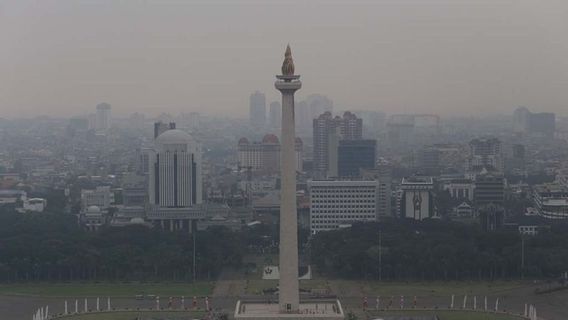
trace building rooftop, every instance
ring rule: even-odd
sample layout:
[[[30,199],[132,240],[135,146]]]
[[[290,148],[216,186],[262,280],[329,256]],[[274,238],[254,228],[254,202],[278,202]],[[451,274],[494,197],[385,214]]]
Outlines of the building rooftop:
[[[402,183],[403,184],[433,184],[433,179],[432,177],[422,176],[414,176],[412,177],[407,177],[403,178]]]

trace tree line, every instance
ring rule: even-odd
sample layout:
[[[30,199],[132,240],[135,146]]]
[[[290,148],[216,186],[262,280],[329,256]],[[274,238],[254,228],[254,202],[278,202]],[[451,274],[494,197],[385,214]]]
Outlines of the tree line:
[[[319,272],[330,276],[342,278],[396,280],[485,280],[531,278],[556,278],[568,270],[568,229],[566,224],[555,225],[550,230],[541,232],[536,236],[524,236],[524,263],[522,258],[523,240],[516,228],[505,229],[490,233],[481,231],[478,225],[468,225],[442,220],[427,220],[420,222],[415,222],[400,220],[392,220],[380,223],[355,224],[350,228],[320,233],[312,239],[309,247],[311,262]]]
[[[102,281],[158,280],[187,281],[195,279],[212,279],[226,266],[239,267],[246,247],[246,240],[240,233],[231,231],[225,228],[211,228],[205,231],[198,231],[195,236],[195,255],[194,255],[194,237],[187,233],[172,233],[135,225],[121,228],[104,228],[96,232],[85,232],[77,225],[76,218],[70,215],[48,213],[36,214],[20,214],[7,209],[0,212],[0,281]],[[193,260],[195,256],[195,273]]]

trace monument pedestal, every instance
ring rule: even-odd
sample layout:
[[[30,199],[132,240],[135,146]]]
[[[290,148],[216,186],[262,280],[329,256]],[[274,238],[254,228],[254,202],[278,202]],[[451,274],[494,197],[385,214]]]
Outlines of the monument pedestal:
[[[271,304],[260,300],[238,301],[234,315],[234,320],[274,320],[281,319],[285,320],[302,319],[333,320],[341,320],[345,319],[342,307],[339,300],[315,299],[300,302],[298,313],[282,313],[277,303]]]

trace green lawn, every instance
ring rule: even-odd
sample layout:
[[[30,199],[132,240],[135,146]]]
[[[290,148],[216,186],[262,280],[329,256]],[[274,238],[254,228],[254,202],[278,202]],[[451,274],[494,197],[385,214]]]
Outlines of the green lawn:
[[[393,316],[399,315],[416,316],[437,315],[440,320],[518,320],[523,319],[519,317],[502,314],[485,313],[479,312],[455,311],[386,311],[384,312],[375,312],[371,313],[371,318],[374,319],[381,318],[381,316]]]
[[[140,316],[143,320],[150,319],[159,319],[178,320],[201,319],[205,315],[201,312],[146,312],[131,311],[127,312],[122,312],[104,313],[94,314],[78,315],[66,316],[59,319],[72,320],[133,320]]]
[[[247,284],[245,292],[248,294],[262,294],[262,290],[267,289],[273,288],[277,288],[278,284],[278,280],[260,280],[247,280]],[[305,289],[329,289],[328,281],[324,280],[300,280],[300,288]]]
[[[438,282],[384,282],[344,281],[338,280],[336,281],[329,281],[334,289],[341,295],[356,292],[371,296],[380,295],[404,295],[409,296],[413,295],[422,296],[449,296],[453,294],[458,295],[468,294],[469,295],[488,295],[515,290],[516,289],[525,287],[530,284],[526,282],[514,281],[509,281],[487,282],[482,281]]]
[[[98,284],[88,283],[50,284],[46,283],[38,284],[26,284],[0,285],[0,294],[9,295],[27,295],[31,296],[68,297],[132,297],[139,294],[147,294],[161,296],[205,296],[211,294],[214,284],[213,282],[198,282],[194,284],[174,283],[102,283]]]

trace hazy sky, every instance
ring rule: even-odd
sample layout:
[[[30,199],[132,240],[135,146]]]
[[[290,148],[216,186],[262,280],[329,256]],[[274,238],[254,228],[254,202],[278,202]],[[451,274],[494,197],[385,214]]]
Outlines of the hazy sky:
[[[298,98],[313,93],[325,94],[334,100],[337,109],[372,109],[395,113],[442,113],[476,115],[489,112],[510,113],[517,105],[525,105],[535,111],[552,111],[568,115],[568,0],[429,0],[323,1],[196,1],[0,0],[0,117],[40,114],[73,115],[92,112],[97,102],[106,101],[112,104],[114,113],[125,114],[137,111],[148,113],[192,111],[243,116],[248,112],[249,94],[257,89],[266,93],[268,102],[279,98],[272,84],[282,62],[285,45],[290,41],[298,73],[302,75],[303,85]]]

